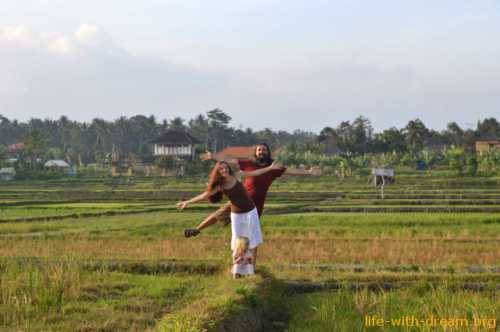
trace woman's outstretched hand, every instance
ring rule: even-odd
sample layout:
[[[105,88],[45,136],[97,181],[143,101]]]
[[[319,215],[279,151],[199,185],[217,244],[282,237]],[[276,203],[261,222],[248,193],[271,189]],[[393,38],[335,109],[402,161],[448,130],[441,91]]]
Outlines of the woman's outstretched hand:
[[[176,204],[177,209],[181,211],[187,207],[188,205],[189,204],[185,201],[182,201]]]

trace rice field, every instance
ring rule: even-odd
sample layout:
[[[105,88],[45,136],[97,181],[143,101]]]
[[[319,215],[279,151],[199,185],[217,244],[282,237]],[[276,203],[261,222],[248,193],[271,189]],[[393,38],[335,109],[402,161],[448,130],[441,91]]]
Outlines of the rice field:
[[[383,200],[368,178],[355,178],[343,181],[327,176],[312,179],[290,178],[277,180],[271,189],[262,220],[264,243],[258,250],[257,276],[231,281],[229,274],[231,255],[229,248],[230,228],[216,225],[194,238],[184,239],[182,230],[195,225],[218,206],[201,204],[182,212],[175,211],[175,202],[203,190],[204,179],[86,179],[46,182],[10,182],[0,186],[0,330],[11,331],[401,331],[447,331],[453,328],[475,331],[497,331],[500,315],[500,178],[463,178],[415,172],[402,174],[394,186],[386,188]]]

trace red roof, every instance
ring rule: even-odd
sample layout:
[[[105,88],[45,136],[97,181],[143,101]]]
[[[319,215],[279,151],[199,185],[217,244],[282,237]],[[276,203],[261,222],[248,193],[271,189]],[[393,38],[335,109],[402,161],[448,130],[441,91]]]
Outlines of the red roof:
[[[218,158],[219,157],[231,158],[242,159],[247,159],[253,157],[254,153],[254,148],[255,147],[252,146],[248,147],[229,147],[217,153]]]
[[[239,146],[235,147],[230,147],[226,148],[221,151],[216,153],[217,156],[220,157],[240,159],[250,159],[254,157],[255,150],[255,146]],[[283,147],[281,147],[273,151],[272,150],[272,155],[276,155],[280,153],[283,149]]]
[[[20,151],[25,149],[25,144],[23,143],[16,143],[14,144],[8,145],[7,149],[9,152],[13,152]]]

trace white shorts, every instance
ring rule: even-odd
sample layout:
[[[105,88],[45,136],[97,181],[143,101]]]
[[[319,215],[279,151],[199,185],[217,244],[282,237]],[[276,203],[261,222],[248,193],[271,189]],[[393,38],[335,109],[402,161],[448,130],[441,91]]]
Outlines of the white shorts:
[[[231,249],[235,251],[237,237],[247,237],[249,240],[249,249],[254,249],[263,242],[263,238],[261,230],[259,216],[256,208],[248,212],[244,213],[231,213],[231,226],[232,230]]]

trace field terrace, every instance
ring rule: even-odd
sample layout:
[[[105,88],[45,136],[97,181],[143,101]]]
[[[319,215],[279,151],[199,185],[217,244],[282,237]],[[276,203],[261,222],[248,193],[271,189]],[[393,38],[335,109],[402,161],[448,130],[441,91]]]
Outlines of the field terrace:
[[[217,207],[210,204],[200,204],[182,212],[175,211],[175,201],[203,191],[204,178],[71,179],[48,182],[13,182],[0,186],[0,263],[1,279],[0,326],[7,330],[102,331],[132,330],[185,331],[253,330],[278,331],[345,331],[350,326],[363,330],[363,319],[366,315],[395,316],[413,312],[423,317],[430,314],[445,317],[461,315],[493,319],[500,317],[500,178],[461,178],[437,172],[403,172],[395,185],[386,187],[384,201],[367,176],[342,180],[332,177],[279,179],[273,184],[262,220],[265,242],[258,250],[258,276],[232,281],[228,272],[231,256],[229,248],[230,228],[217,225],[190,239],[183,238],[183,229],[194,226]]]

